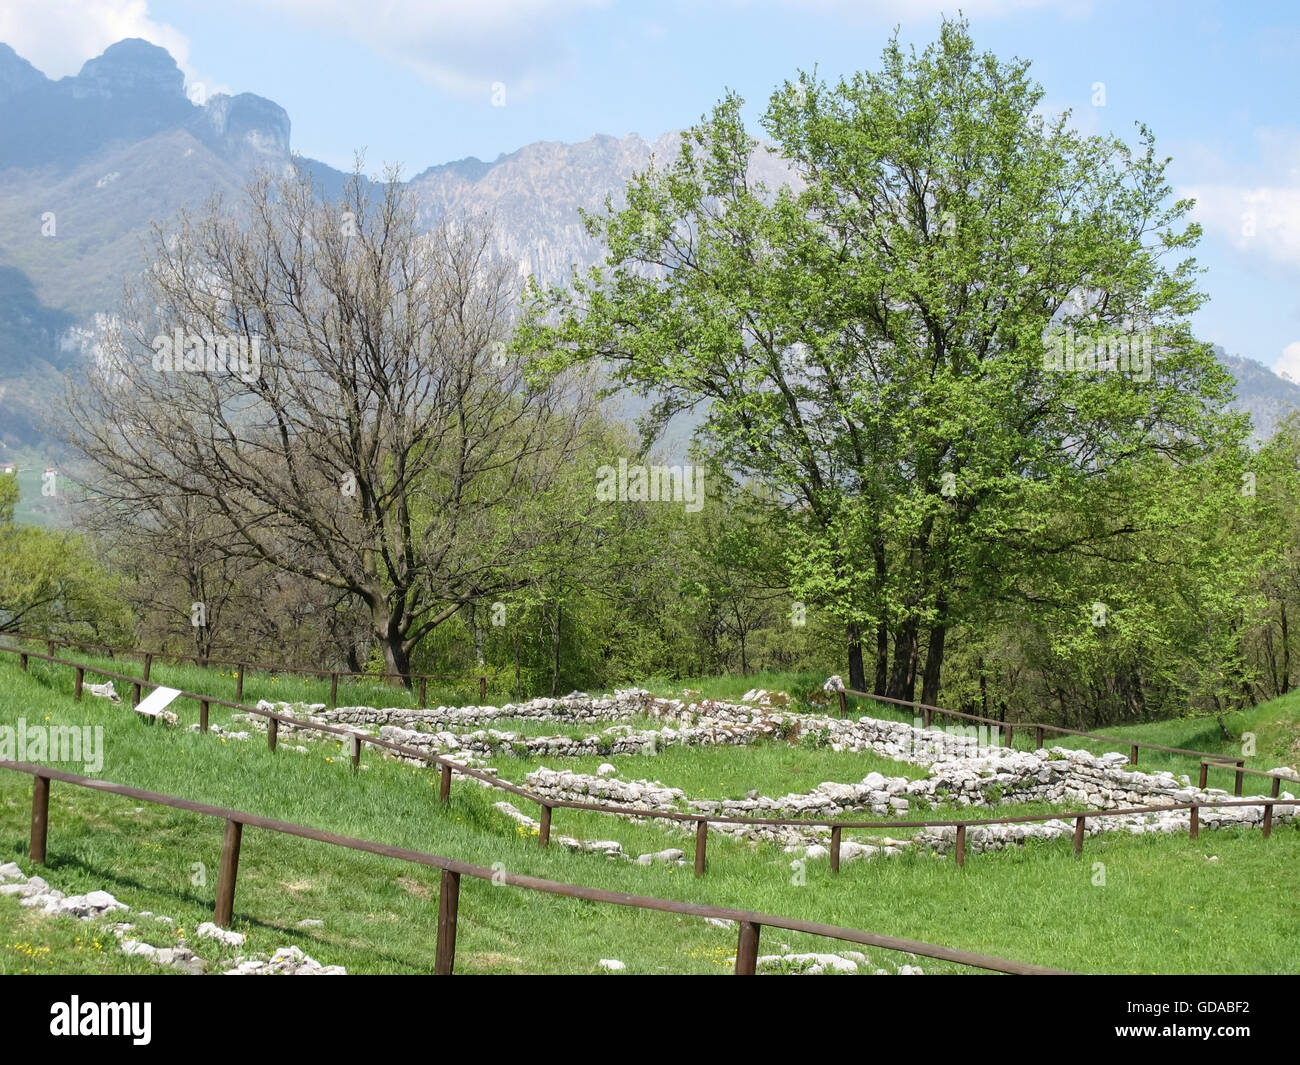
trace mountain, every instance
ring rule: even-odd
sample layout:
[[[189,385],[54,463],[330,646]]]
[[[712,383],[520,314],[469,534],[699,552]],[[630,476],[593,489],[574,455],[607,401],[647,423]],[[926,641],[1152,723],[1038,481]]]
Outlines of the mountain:
[[[1237,398],[1235,408],[1251,413],[1256,443],[1268,438],[1279,421],[1289,414],[1300,410],[1300,385],[1280,376],[1258,361],[1240,356],[1228,354],[1222,347],[1216,345],[1214,349],[1216,356],[1235,376],[1237,383]]]
[[[12,458],[18,448],[43,447],[40,410],[58,385],[56,377],[84,357],[96,316],[113,312],[124,282],[140,271],[154,222],[163,226],[181,209],[201,210],[212,195],[237,196],[254,171],[303,172],[330,197],[338,196],[348,175],[292,151],[290,117],[277,103],[252,94],[214,95],[199,106],[185,95],[183,74],[167,51],[138,38],[117,42],[71,77],[51,80],[8,47],[0,43],[0,459]],[[670,133],[654,139],[597,135],[579,143],[538,142],[489,162],[471,158],[429,167],[407,181],[421,215],[430,222],[445,211],[486,210],[494,216],[500,249],[544,283],[563,280],[573,264],[583,268],[598,261],[602,251],[581,226],[580,209],[598,210],[653,159],[667,160],[675,154],[680,134]],[[1300,408],[1300,389],[1252,360],[1219,353],[1239,381],[1239,406],[1250,411],[1262,437],[1287,410]],[[782,160],[760,150],[752,161],[752,177],[774,187],[790,180]]]

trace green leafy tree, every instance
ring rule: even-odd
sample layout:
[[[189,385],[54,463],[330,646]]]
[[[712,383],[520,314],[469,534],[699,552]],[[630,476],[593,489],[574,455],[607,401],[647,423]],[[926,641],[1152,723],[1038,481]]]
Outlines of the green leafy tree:
[[[1141,127],[1136,151],[1115,137],[1086,137],[1037,113],[1043,91],[1028,78],[1028,64],[976,51],[964,22],[945,21],[938,41],[918,55],[889,42],[879,69],[829,85],[807,74],[774,93],[760,122],[792,173],[790,184],[774,191],[750,181],[756,141],[743,126],[740,98],[730,94],[685,138],[676,159],[631,181],[624,206],[587,219],[608,249],[605,263],[562,289],[537,292],[520,343],[545,370],[583,360],[609,361],[619,382],[655,396],[651,429],[684,409],[698,412],[697,440],[733,473],[770,490],[790,526],[793,592],[845,625],[851,684],[866,687],[864,645],[874,647],[874,690],[900,698],[937,699],[948,631],[1023,593],[1035,575],[1143,533],[1171,507],[1149,507],[1168,487],[1158,476],[1236,442],[1244,427],[1221,412],[1232,380],[1186,323],[1203,298],[1194,285],[1197,227],[1184,221],[1191,202],[1174,200],[1150,131]],[[1095,353],[1100,342],[1103,364],[1050,358],[1056,346]]]
[[[131,617],[122,600],[117,581],[108,574],[85,539],[74,534],[14,523],[14,512],[20,494],[16,475],[0,475],[0,632],[25,632],[109,642],[121,641],[130,631]]]

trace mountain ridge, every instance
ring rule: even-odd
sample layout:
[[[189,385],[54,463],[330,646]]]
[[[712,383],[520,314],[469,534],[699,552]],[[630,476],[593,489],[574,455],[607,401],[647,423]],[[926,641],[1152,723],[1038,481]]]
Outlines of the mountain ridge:
[[[199,210],[214,194],[236,196],[253,172],[303,173],[328,196],[336,198],[350,175],[293,151],[291,117],[278,103],[251,93],[215,94],[200,103],[186,97],[182,70],[166,50],[136,37],[114,43],[73,76],[52,80],[7,45],[0,44],[0,358],[0,459],[7,450],[44,444],[37,427],[42,386],[84,354],[96,315],[112,312],[125,280],[140,270],[151,223],[163,224],[181,210]],[[683,134],[671,131],[654,138],[596,133],[581,142],[536,141],[487,161],[472,157],[426,166],[405,181],[423,220],[430,224],[442,213],[461,210],[488,211],[496,222],[499,250],[519,262],[519,272],[551,284],[599,261],[603,249],[587,233],[579,212],[601,209],[608,196],[617,204],[627,180],[657,160],[674,156]],[[1218,351],[1238,380],[1240,407],[1251,411],[1260,438],[1288,411],[1300,408],[1300,386],[1282,379],[1258,361]],[[754,178],[772,187],[791,180],[786,163],[761,149],[750,163]]]

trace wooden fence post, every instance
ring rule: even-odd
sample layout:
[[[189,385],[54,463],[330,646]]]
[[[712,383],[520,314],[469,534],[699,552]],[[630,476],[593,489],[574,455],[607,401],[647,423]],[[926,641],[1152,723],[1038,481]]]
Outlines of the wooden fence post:
[[[1199,835],[1199,805],[1193,804],[1190,809],[1189,814],[1189,839],[1196,840]]]
[[[48,827],[48,809],[50,785],[50,778],[37,775],[33,777],[33,792],[29,856],[37,864],[45,864]]]
[[[137,682],[132,684],[132,700],[131,704],[133,708],[137,707],[141,700],[141,684]]]
[[[1044,749],[1044,730],[1042,726],[1038,726],[1036,729],[1036,749]]]
[[[352,745],[351,762],[353,769],[359,769],[360,765],[362,743],[360,733],[354,733],[352,737]]]
[[[268,720],[268,749],[273,752],[276,750],[278,738],[278,730],[279,722],[277,717],[272,716]]]
[[[1136,765],[1138,762],[1139,747],[1136,743],[1131,746],[1130,761],[1130,765]]]
[[[845,691],[841,689],[838,693],[840,706],[840,717],[847,717],[848,712],[847,705],[847,695]]]
[[[427,709],[427,678],[421,676],[419,684],[419,691],[418,708],[422,710]]]
[[[147,682],[150,678],[153,656],[153,652],[146,652],[144,657],[143,670],[143,679]]]
[[[84,667],[78,666],[75,671],[74,692],[74,700],[81,701],[83,696],[84,678]]]
[[[479,683],[480,705],[486,705],[486,684],[487,678],[484,676],[479,676]]]
[[[1242,770],[1244,766],[1244,759],[1236,759],[1237,770],[1235,775],[1234,794],[1237,797],[1241,797],[1243,792],[1244,773]]]
[[[1200,790],[1205,790],[1207,786],[1208,764],[1203,760],[1200,767],[1199,786]]]
[[[28,655],[25,653],[20,653],[19,657],[20,663],[20,669],[25,672],[28,670]]]
[[[451,786],[452,768],[444,762],[441,772],[440,790],[439,794],[440,802],[445,804],[449,801]]]
[[[746,921],[741,921],[739,927],[738,946],[735,967],[735,975],[755,975],[757,956],[757,951],[761,925]]]
[[[965,862],[966,842],[966,825],[962,824],[957,826],[956,844],[955,851],[955,865],[960,868],[964,866]]]
[[[216,899],[214,911],[214,923],[223,928],[229,928],[233,914],[233,906],[242,834],[242,823],[231,819],[226,820],[219,870]]]
[[[333,709],[337,708],[337,698],[338,674],[335,670],[330,673],[331,679],[331,688],[329,702],[329,708]]]
[[[243,698],[244,677],[245,667],[243,663],[239,663],[237,667],[237,679],[236,702],[241,702]]]
[[[454,966],[460,874],[445,869],[442,873],[438,906],[437,937],[435,963],[435,975],[452,975]]]
[[[541,813],[539,835],[539,846],[544,848],[548,847],[551,827],[552,809],[550,805],[545,803],[541,803]]]
[[[1262,835],[1264,839],[1268,839],[1271,833],[1272,822],[1273,804],[1270,802],[1264,804],[1264,812],[1262,824]]]
[[[1003,730],[1004,736],[1004,745],[1008,748],[1013,748],[1014,724],[1006,723]]]
[[[840,870],[841,848],[841,838],[842,828],[837,825],[832,827],[831,837],[830,858],[830,869],[833,874],[838,874]]]
[[[1085,818],[1081,816],[1075,818],[1075,825],[1073,842],[1074,850],[1076,857],[1082,854],[1085,825]]]
[[[694,872],[697,877],[703,876],[706,870],[707,820],[701,819],[697,821],[694,861]]]
[[[200,729],[201,733],[207,733],[209,730],[209,701],[205,699],[200,701]]]

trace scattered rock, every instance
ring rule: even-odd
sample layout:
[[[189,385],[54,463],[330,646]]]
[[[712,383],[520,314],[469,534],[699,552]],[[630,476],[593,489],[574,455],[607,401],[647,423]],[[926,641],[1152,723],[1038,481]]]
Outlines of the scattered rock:
[[[196,936],[200,938],[211,938],[225,945],[236,947],[243,945],[246,938],[244,934],[222,928],[211,922],[204,922],[199,925],[196,931]]]

